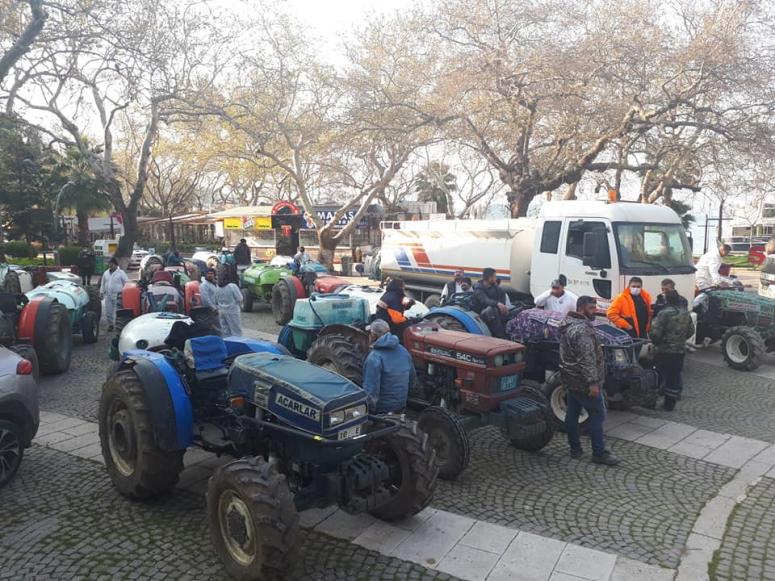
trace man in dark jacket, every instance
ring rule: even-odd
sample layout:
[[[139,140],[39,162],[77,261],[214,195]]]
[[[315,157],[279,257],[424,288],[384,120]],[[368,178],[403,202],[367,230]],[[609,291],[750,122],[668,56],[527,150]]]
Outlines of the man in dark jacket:
[[[661,310],[665,308],[666,304],[666,295],[670,292],[676,292],[675,283],[672,279],[667,278],[661,281],[661,294],[657,296],[656,302],[653,307],[653,317],[655,318]],[[688,310],[688,300],[679,294],[679,307]]]
[[[481,281],[475,285],[472,300],[472,307],[486,323],[493,337],[505,338],[505,317],[508,312],[507,301],[505,292],[498,284],[496,273],[494,269],[488,267],[483,270]]]
[[[243,238],[235,247],[233,253],[236,265],[238,266],[251,265],[251,255],[250,250],[246,242],[246,239]]]
[[[390,326],[383,319],[376,319],[369,327],[370,336],[372,341],[372,349],[364,362],[363,388],[368,396],[369,410],[373,413],[381,414],[401,412],[406,406],[409,391],[417,380],[411,354],[400,344],[398,338],[390,332]]]
[[[656,358],[655,362],[665,396],[663,407],[666,411],[672,411],[683,388],[682,373],[686,348],[685,341],[694,335],[694,325],[688,311],[681,306],[681,296],[674,290],[666,293],[665,300],[666,305],[653,321],[650,337],[656,348]]]
[[[96,262],[96,258],[94,253],[89,246],[84,246],[80,251],[78,255],[77,264],[80,276],[81,276],[83,285],[87,286],[91,284],[91,278],[94,274]]]
[[[445,284],[442,290],[440,298],[441,300],[441,304],[445,304],[449,297],[455,294],[464,292],[461,285],[462,280],[465,276],[463,269],[457,269],[454,274],[454,278]]]
[[[610,452],[605,449],[603,426],[606,415],[606,407],[602,388],[605,378],[605,362],[602,347],[592,324],[596,314],[597,306],[595,297],[583,296],[578,299],[576,310],[568,313],[559,326],[560,356],[560,371],[563,384],[566,389],[566,413],[565,422],[571,458],[580,458],[583,453],[580,440],[578,423],[582,408],[589,413],[589,431],[593,451],[592,462],[612,466],[618,464],[619,460]]]

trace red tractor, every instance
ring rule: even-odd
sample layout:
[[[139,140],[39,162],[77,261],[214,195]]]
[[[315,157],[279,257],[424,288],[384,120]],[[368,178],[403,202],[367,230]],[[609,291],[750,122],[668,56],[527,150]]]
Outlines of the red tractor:
[[[412,355],[419,380],[409,395],[408,409],[418,414],[418,424],[427,434],[437,453],[440,477],[454,480],[466,467],[469,460],[469,443],[467,432],[488,425],[495,426],[517,448],[528,451],[539,451],[552,440],[554,429],[548,402],[537,386],[523,380],[525,346],[510,341],[442,329],[432,323],[424,322],[407,327],[402,338],[403,344]],[[296,355],[318,365],[333,370],[359,384],[362,380],[362,365],[369,348],[369,335],[360,325],[326,324],[317,329],[287,326],[278,340]]]
[[[138,282],[131,281],[125,284],[119,299],[119,304],[116,314],[116,334],[120,335],[121,330],[128,321],[142,314],[157,312],[173,312],[189,314],[193,308],[201,305],[199,281],[183,279],[174,273],[163,270],[158,270],[153,273],[150,282],[142,279]]]

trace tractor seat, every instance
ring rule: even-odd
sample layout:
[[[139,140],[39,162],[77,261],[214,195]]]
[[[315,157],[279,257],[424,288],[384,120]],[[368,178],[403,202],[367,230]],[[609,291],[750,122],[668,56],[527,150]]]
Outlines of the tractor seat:
[[[186,339],[184,346],[184,354],[187,366],[193,370],[200,385],[216,387],[220,389],[225,388],[228,375],[228,370],[224,363],[228,355],[227,347],[222,338],[214,335]]]
[[[153,274],[151,281],[152,286],[159,283],[172,285],[174,282],[172,274],[170,272],[161,270],[156,270]]]

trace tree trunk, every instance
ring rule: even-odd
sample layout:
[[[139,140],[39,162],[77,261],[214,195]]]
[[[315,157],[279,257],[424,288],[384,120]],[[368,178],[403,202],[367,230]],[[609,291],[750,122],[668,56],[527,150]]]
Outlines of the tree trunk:
[[[534,196],[523,192],[512,190],[506,195],[509,203],[511,216],[513,218],[525,217],[527,214],[528,208]]]
[[[721,242],[722,238],[723,226],[723,218],[724,200],[721,198],[719,206],[718,220],[717,243]]]
[[[76,207],[76,214],[78,226],[78,244],[81,246],[89,246],[89,236],[88,213],[85,209],[80,206]]]
[[[327,267],[329,271],[333,272],[334,268],[334,262],[335,252],[338,242],[332,232],[329,228],[321,228],[318,233],[319,245],[320,249],[319,256],[319,261]]]

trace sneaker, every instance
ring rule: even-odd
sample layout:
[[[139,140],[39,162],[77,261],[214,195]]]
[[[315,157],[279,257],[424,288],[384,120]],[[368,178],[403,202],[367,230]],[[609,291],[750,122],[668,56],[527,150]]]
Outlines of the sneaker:
[[[619,464],[620,460],[614,455],[611,452],[607,451],[605,453],[599,456],[593,456],[592,461],[593,463],[605,465],[610,466],[614,466]]]
[[[583,454],[583,450],[579,449],[577,450],[571,450],[570,453],[570,458],[573,459],[577,459],[581,458]]]

